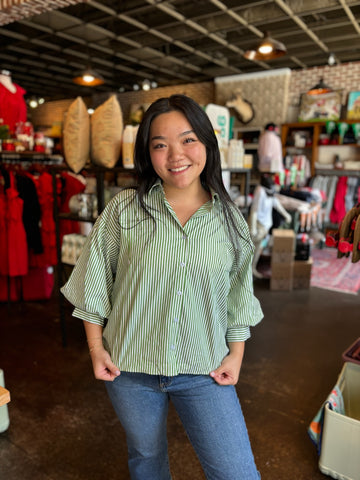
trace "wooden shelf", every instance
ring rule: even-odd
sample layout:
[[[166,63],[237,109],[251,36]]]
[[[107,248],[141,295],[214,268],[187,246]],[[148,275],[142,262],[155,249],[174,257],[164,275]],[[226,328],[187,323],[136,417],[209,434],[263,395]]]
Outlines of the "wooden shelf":
[[[318,160],[319,152],[319,148],[329,147],[334,149],[337,148],[342,148],[346,146],[353,148],[359,148],[360,144],[355,143],[331,144],[323,145],[325,144],[319,144],[320,135],[324,130],[326,126],[326,122],[322,121],[320,122],[302,122],[286,123],[282,125],[281,132],[281,138],[283,149],[283,156],[285,157],[288,151],[308,152],[311,168],[311,175],[314,176],[317,171],[318,171],[315,166]],[[305,131],[310,132],[312,139],[312,144],[303,147],[299,147],[294,145],[288,145],[289,133],[297,131]],[[357,121],[351,120],[340,120],[335,122],[336,124],[341,123],[346,123],[351,124],[360,123]],[[347,176],[347,173],[343,174]]]

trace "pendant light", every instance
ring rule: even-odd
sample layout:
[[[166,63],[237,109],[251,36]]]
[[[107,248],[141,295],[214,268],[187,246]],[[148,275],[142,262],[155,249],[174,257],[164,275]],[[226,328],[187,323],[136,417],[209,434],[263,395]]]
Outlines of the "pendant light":
[[[308,95],[317,95],[322,94],[329,93],[333,91],[333,89],[324,83],[323,78],[321,78],[319,82],[308,91],[307,92]]]
[[[264,60],[262,61],[270,60],[281,57],[287,53],[286,48],[284,44],[274,39],[267,33],[266,33],[263,38],[255,48],[247,50],[244,54],[244,57],[249,60]]]
[[[98,73],[94,70],[89,67],[82,72],[78,75],[72,79],[73,82],[79,85],[92,87],[104,84],[105,82],[104,78]]]

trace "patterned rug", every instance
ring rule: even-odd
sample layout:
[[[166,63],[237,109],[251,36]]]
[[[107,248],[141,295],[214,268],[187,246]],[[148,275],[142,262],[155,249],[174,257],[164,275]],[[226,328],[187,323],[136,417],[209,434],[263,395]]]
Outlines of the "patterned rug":
[[[337,258],[337,249],[325,247],[323,249],[313,248],[311,254],[313,258],[313,263],[311,279],[311,286],[325,289],[335,291],[352,294],[357,294],[360,290],[360,262],[354,263],[351,262],[351,255],[348,257]]]

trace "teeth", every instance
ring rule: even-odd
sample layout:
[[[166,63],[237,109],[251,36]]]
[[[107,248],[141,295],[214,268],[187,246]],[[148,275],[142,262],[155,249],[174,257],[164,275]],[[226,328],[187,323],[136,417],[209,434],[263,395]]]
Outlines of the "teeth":
[[[184,167],[174,168],[175,169],[170,169],[170,171],[174,172],[178,172],[183,171],[189,167],[187,166],[182,166]]]

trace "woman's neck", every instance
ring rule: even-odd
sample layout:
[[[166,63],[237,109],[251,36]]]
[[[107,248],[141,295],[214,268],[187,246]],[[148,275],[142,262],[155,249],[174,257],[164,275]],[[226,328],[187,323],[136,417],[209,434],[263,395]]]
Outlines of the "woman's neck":
[[[0,83],[12,93],[15,93],[16,91],[16,86],[13,84],[10,76],[2,74],[0,74]]]

